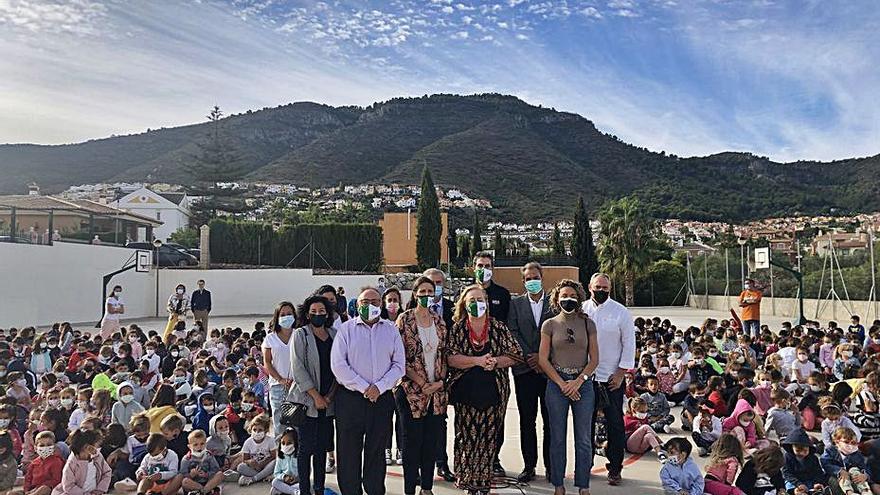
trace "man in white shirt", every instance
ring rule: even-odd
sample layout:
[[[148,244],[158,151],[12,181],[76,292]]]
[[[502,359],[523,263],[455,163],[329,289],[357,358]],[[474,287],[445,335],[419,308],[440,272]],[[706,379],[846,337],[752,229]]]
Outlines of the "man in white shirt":
[[[626,307],[610,298],[611,284],[610,277],[598,272],[591,277],[589,288],[591,293],[591,298],[583,304],[583,311],[595,322],[599,347],[599,364],[595,372],[594,387],[606,387],[609,402],[603,410],[607,426],[608,447],[606,449],[608,480],[609,485],[619,485],[622,480],[621,475],[626,440],[623,419],[624,383],[625,371],[635,366],[635,328],[631,313]],[[593,455],[597,451],[594,440]],[[596,416],[594,411],[594,425]]]

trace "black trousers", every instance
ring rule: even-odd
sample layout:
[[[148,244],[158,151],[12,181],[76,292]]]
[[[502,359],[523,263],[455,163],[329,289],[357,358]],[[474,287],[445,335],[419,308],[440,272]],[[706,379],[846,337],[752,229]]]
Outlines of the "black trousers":
[[[444,417],[432,413],[430,403],[426,415],[420,418],[414,418],[403,390],[399,389],[395,395],[397,405],[398,417],[402,423],[403,436],[399,438],[403,446],[404,495],[415,495],[417,486],[423,490],[432,490],[433,486],[434,468],[440,432],[444,421]]]
[[[316,418],[307,417],[304,424],[300,427],[296,428],[298,435],[299,444],[297,453],[298,475],[300,482],[300,495],[312,495],[313,491],[318,495],[323,495],[323,491],[319,492],[318,489],[323,489],[325,485],[325,467],[327,452],[333,432],[333,418],[324,416]],[[311,480],[312,468],[314,468],[314,479],[310,485]]]
[[[336,400],[336,425],[337,479],[342,495],[384,495],[386,470],[384,450],[392,431],[392,419],[394,408],[394,400],[391,391],[383,393],[374,404],[359,393],[340,387]]]
[[[441,418],[441,425],[438,434],[439,438],[437,443],[436,464],[437,468],[444,467],[448,467],[447,440],[447,415],[443,415]]]
[[[537,441],[537,416],[540,403],[540,409],[542,420],[542,455],[545,468],[549,469],[550,464],[549,445],[550,447],[549,434],[550,430],[548,414],[545,401],[545,393],[547,385],[547,378],[543,375],[530,371],[520,375],[514,375],[515,395],[520,418],[520,443],[525,469],[535,469],[538,460]]]
[[[606,457],[608,460],[608,472],[611,474],[618,474],[622,471],[626,439],[624,427],[623,416],[624,386],[622,385],[615,390],[608,390],[609,404],[602,410],[606,419],[607,448],[605,449]],[[596,452],[596,430],[594,427],[592,452],[594,457]],[[595,409],[593,419],[593,424],[596,425],[596,416],[599,409]],[[594,382],[594,388],[600,385],[598,382]]]

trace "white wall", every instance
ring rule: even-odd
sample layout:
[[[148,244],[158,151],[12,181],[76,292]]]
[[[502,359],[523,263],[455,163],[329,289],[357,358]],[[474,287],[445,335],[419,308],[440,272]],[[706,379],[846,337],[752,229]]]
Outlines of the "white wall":
[[[58,321],[83,322],[98,322],[101,312],[101,284],[103,275],[121,268],[134,251],[126,248],[60,243],[50,246],[0,243],[0,328],[31,325],[46,326]],[[309,269],[233,269],[209,270],[164,268],[159,271],[159,315],[165,316],[165,303],[178,283],[183,283],[190,292],[196,288],[197,279],[204,279],[212,295],[214,316],[261,314],[271,313],[278,301],[287,300],[300,303],[317,287],[324,284],[345,287],[348,295],[356,294],[359,287],[375,284],[380,275],[313,275]],[[109,285],[122,284],[127,318],[155,317],[156,305],[156,273],[138,273],[131,270],[113,278]]]
[[[862,324],[868,327],[871,321],[880,317],[880,304],[866,301],[820,300],[813,298],[804,298],[804,311],[807,319],[816,320],[823,324],[833,320],[843,326],[847,326],[851,315],[856,314],[860,316]],[[798,316],[798,300],[794,298],[772,298],[766,295],[761,302],[761,314],[779,316],[794,319]],[[691,295],[688,306],[695,308],[726,311],[732,308],[739,314],[740,310],[737,296],[709,296]]]

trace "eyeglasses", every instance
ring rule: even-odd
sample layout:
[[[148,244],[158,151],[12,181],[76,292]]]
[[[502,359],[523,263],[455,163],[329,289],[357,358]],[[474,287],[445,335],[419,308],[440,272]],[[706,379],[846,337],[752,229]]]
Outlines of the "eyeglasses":
[[[566,329],[568,343],[572,344],[575,343],[574,330],[570,328]]]

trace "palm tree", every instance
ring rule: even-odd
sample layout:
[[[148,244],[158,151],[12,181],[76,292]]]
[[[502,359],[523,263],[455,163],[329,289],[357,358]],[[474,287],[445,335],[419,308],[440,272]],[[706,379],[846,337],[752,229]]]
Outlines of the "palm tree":
[[[615,280],[622,280],[625,288],[625,299],[627,307],[634,305],[635,283],[637,275],[646,272],[662,248],[661,235],[658,222],[648,214],[637,198],[625,197],[615,201],[608,201],[599,214],[600,226],[600,237],[597,251],[602,271],[606,272]]]

